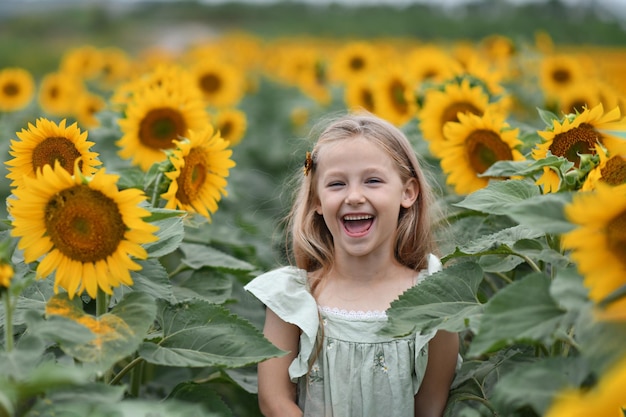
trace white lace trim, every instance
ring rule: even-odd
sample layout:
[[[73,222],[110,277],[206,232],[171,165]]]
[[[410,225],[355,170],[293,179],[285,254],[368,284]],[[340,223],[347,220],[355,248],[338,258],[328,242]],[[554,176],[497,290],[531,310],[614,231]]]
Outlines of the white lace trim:
[[[375,310],[363,311],[359,310],[357,311],[353,310],[341,309],[336,307],[318,306],[319,310],[324,313],[342,317],[348,319],[377,319],[386,318],[387,316],[385,311]]]

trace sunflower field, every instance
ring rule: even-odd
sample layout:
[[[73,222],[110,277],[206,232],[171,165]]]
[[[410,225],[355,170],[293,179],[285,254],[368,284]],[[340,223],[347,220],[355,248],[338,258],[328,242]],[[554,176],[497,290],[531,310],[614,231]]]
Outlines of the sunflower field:
[[[0,126],[2,159],[0,253],[0,416],[260,416],[256,394],[256,363],[283,354],[262,336],[263,306],[242,287],[257,275],[287,262],[283,219],[291,201],[291,186],[314,139],[309,132],[320,118],[362,108],[402,128],[425,162],[445,216],[437,227],[444,269],[400,296],[388,309],[389,325],[383,330],[398,337],[419,329],[459,332],[463,362],[454,380],[446,417],[626,416],[626,73],[626,42],[573,44],[556,40],[561,34],[538,29],[529,37],[494,32],[480,37],[437,38],[403,34],[388,36],[271,35],[252,30],[227,30],[225,24],[207,36],[192,38],[172,49],[120,39],[113,45],[98,41],[39,47],[39,53],[24,54],[25,40],[15,37],[16,48],[1,55],[11,64],[0,63]]]

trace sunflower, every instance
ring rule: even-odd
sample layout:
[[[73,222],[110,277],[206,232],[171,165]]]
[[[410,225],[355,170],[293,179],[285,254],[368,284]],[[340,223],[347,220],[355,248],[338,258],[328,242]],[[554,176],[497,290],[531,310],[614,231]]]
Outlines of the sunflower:
[[[598,183],[594,192],[580,192],[575,195],[572,203],[565,208],[565,213],[569,221],[578,227],[562,236],[562,243],[564,248],[572,251],[571,257],[577,264],[579,270],[584,277],[584,284],[590,290],[589,297],[596,302],[601,301],[615,290],[626,284],[626,184],[613,187],[603,183]]]
[[[397,126],[403,125],[416,116],[418,109],[413,87],[413,83],[406,74],[405,68],[395,66],[383,71],[379,71],[374,82],[374,101],[376,104],[376,114],[387,120]]]
[[[229,142],[230,146],[234,146],[240,143],[246,132],[247,122],[246,113],[240,110],[233,108],[227,108],[219,111],[214,117],[214,125],[222,138]]]
[[[540,84],[545,94],[548,96],[558,92],[566,87],[576,83],[585,81],[585,72],[579,60],[572,55],[562,54],[556,54],[545,57],[540,63],[539,72]]]
[[[230,158],[232,150],[228,149],[228,143],[214,131],[212,126],[208,125],[204,129],[197,132],[190,130],[187,140],[175,141],[177,148],[171,152],[169,159],[173,166],[174,170],[165,174],[171,181],[169,188],[161,197],[167,200],[166,208],[173,209],[181,209],[197,213],[211,220],[211,214],[217,210],[217,204],[221,197],[227,195],[226,188],[227,182],[225,178],[229,175],[229,169],[236,165]]]
[[[481,86],[471,86],[469,79],[464,79],[460,84],[454,83],[448,83],[442,90],[433,88],[428,90],[425,94],[424,103],[421,109],[418,113],[420,128],[424,137],[429,143],[432,152],[437,156],[436,150],[439,146],[438,143],[446,140],[443,134],[443,127],[447,122],[458,121],[457,113],[471,113],[481,116],[487,109],[489,105],[489,96]]]
[[[24,186],[24,178],[34,178],[37,172],[47,165],[53,165],[57,162],[72,175],[76,165],[81,170],[82,174],[88,176],[93,174],[101,163],[97,158],[99,154],[89,151],[94,142],[87,141],[87,131],[81,132],[76,122],[66,128],[66,121],[62,120],[58,125],[54,122],[44,118],[39,118],[34,125],[28,123],[28,128],[16,133],[20,141],[12,140],[9,153],[14,158],[4,163],[8,166],[9,172],[6,177],[12,180],[11,186],[18,187]],[[78,165],[74,164],[78,160]]]
[[[557,114],[582,113],[585,108],[593,107],[602,102],[602,97],[599,85],[592,80],[586,80],[582,82],[573,83],[556,92],[550,97],[548,97],[548,106],[549,108],[552,100],[556,103],[553,104]]]
[[[162,161],[167,158],[164,150],[174,148],[174,140],[187,136],[188,129],[197,130],[208,124],[209,116],[205,110],[203,101],[193,93],[189,94],[187,90],[172,90],[171,86],[164,84],[158,87],[142,89],[132,97],[126,108],[125,118],[118,120],[123,135],[116,143],[120,147],[119,154],[122,158],[131,159],[134,165],[138,165],[146,172],[153,163]]]
[[[99,49],[90,45],[86,45],[81,47],[71,48],[65,52],[61,59],[60,68],[62,72],[70,74],[84,80],[92,79],[100,75],[103,67],[103,60],[102,55]]]
[[[106,101],[100,96],[93,93],[86,92],[86,93],[80,95],[75,104],[74,110],[73,112],[81,125],[90,128],[99,126],[99,121],[95,115],[106,108]]]
[[[127,53],[121,49],[114,47],[108,47],[101,50],[100,52],[102,59],[102,67],[100,80],[105,88],[111,88],[128,79],[131,73],[131,60]]]
[[[35,88],[35,83],[31,73],[24,69],[15,67],[17,68],[7,68],[0,70],[0,111],[4,111],[8,112],[21,110],[27,106],[33,99]]]
[[[613,186],[620,185],[626,183],[626,155],[614,155],[609,157],[604,149],[600,146],[596,144],[596,153],[599,158],[599,164],[590,170],[581,188],[582,191],[593,191],[598,182],[603,182]]]
[[[378,51],[371,43],[364,41],[353,41],[347,43],[337,50],[333,57],[329,67],[329,79],[335,82],[345,82],[354,78],[368,74],[376,68],[379,56]]]
[[[458,114],[459,122],[448,122],[444,127],[444,134],[447,140],[442,143],[440,152],[443,156],[440,163],[444,172],[447,176],[447,184],[454,186],[455,193],[462,194],[468,194],[486,186],[491,178],[479,176],[497,161],[510,160],[521,161],[526,159],[516,148],[522,144],[518,137],[519,130],[510,128],[504,121],[504,117],[492,115],[488,113],[481,117],[470,113],[466,114]]]
[[[618,417],[623,416],[623,411],[626,406],[626,402],[623,395],[623,390],[626,385],[626,359],[623,359],[608,370],[605,374],[601,376],[598,382],[590,388],[580,389],[567,388],[559,393],[544,415],[546,417],[576,417],[599,416],[607,417],[612,416]]]
[[[191,73],[195,80],[197,86],[202,93],[206,103],[211,106],[219,108],[233,106],[237,104],[242,98],[245,92],[245,78],[243,72],[237,67],[228,63],[216,60],[204,60],[199,62],[191,68]]]
[[[461,71],[461,65],[451,56],[442,49],[433,45],[426,45],[412,49],[406,56],[406,71],[417,86],[425,82],[442,82],[454,76],[454,74]]]
[[[14,190],[15,199],[11,199],[8,205],[9,213],[13,216],[11,235],[19,238],[18,248],[24,250],[24,258],[27,264],[41,259],[36,270],[36,278],[44,278],[55,273],[55,292],[60,287],[66,290],[70,298],[85,291],[93,298],[99,289],[109,294],[120,284],[133,285],[129,270],[141,270],[140,266],[130,258],[146,259],[148,252],[140,245],[158,240],[153,234],[159,229],[143,220],[150,212],[138,206],[146,199],[142,191],[134,188],[119,191],[116,184],[118,176],[105,173],[105,169],[100,169],[91,177],[69,174],[57,161],[54,168],[47,164],[34,178],[26,177],[24,187]]]
[[[8,288],[12,279],[14,275],[14,269],[10,263],[2,262],[0,265],[0,293],[2,288]]]
[[[43,78],[40,85],[38,99],[40,107],[46,112],[53,115],[66,115],[70,114],[75,100],[84,89],[82,82],[69,74],[60,72],[46,74]]]
[[[537,132],[545,141],[537,146],[532,152],[533,159],[540,160],[547,157],[548,153],[565,158],[572,162],[577,169],[580,164],[580,154],[596,154],[596,144],[600,144],[605,147],[610,155],[619,155],[626,154],[626,141],[610,133],[609,131],[626,131],[626,119],[621,119],[619,107],[604,114],[603,104],[598,105],[590,109],[585,109],[582,113],[565,116],[562,121],[554,121],[551,129]],[[560,178],[556,172],[546,167],[541,177],[537,180],[537,184],[543,186],[544,193],[559,191],[560,183]]]
[[[374,92],[374,87],[372,81],[367,77],[357,77],[357,78],[349,80],[346,83],[344,91],[344,100],[347,108],[355,110],[364,109],[372,113],[376,113],[375,97]]]

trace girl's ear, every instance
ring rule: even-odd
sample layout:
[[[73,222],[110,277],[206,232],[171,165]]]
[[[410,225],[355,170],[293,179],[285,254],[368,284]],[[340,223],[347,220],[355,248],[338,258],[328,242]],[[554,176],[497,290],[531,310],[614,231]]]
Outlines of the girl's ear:
[[[419,194],[419,186],[415,178],[410,178],[406,183],[403,193],[401,205],[404,208],[408,208],[412,206],[416,201]]]
[[[314,207],[315,211],[318,215],[322,215],[323,214],[321,204],[319,200],[316,200],[315,204],[314,202]]]

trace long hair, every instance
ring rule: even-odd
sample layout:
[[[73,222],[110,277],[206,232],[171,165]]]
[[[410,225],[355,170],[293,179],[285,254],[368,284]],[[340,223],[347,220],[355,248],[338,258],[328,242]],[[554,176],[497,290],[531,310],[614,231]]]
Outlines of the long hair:
[[[390,123],[372,114],[365,112],[344,115],[331,120],[321,132],[311,152],[310,160],[304,176],[300,174],[292,207],[287,217],[287,235],[288,254],[291,260],[296,266],[309,272],[318,271],[318,282],[309,282],[313,294],[323,276],[331,269],[334,258],[333,238],[322,217],[315,209],[318,198],[316,171],[320,149],[328,145],[339,141],[356,137],[362,137],[376,145],[395,162],[398,173],[403,183],[413,178],[417,181],[419,192],[417,199],[413,205],[408,208],[401,208],[398,220],[394,252],[396,258],[401,264],[418,271],[427,267],[427,254],[438,252],[433,229],[434,220],[432,210],[436,206],[433,192],[423,170],[419,159],[407,138],[402,131]]]

